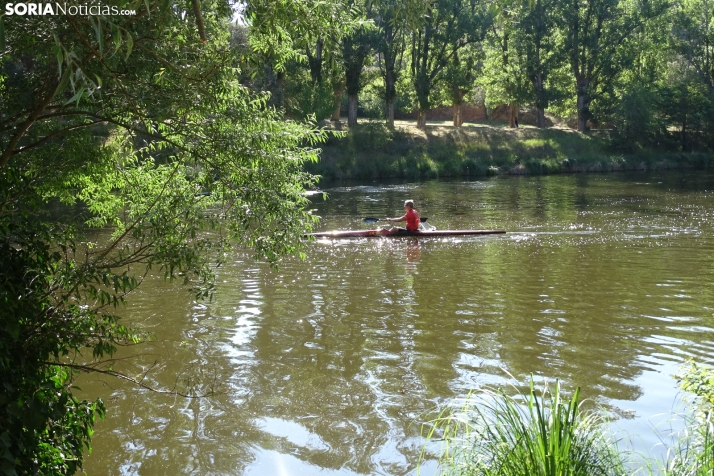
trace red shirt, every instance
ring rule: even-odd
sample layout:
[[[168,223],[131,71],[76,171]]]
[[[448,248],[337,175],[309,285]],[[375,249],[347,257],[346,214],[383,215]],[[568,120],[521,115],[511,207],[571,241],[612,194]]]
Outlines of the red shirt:
[[[413,232],[418,230],[418,227],[420,222],[420,218],[418,213],[414,209],[410,209],[401,219],[406,219],[406,229]]]

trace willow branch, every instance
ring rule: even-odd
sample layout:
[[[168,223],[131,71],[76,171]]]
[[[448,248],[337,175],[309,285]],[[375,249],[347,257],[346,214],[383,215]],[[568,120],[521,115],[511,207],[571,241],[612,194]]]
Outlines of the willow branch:
[[[36,142],[32,144],[23,147],[14,151],[12,155],[21,153],[38,146],[42,144],[48,140],[52,138],[70,131],[86,127],[88,127],[105,121],[96,120],[89,123],[82,124],[58,130],[48,135]]]
[[[183,393],[175,389],[171,390],[166,390],[158,389],[146,384],[141,381],[117,371],[100,369],[92,366],[43,361],[39,361],[40,364],[70,368],[81,372],[92,373],[92,372],[107,375],[128,381],[137,386],[155,393],[169,395],[179,396],[191,399],[202,398],[214,394],[213,391],[200,395],[195,395]],[[141,379],[143,380],[147,374],[145,372]],[[149,370],[157,364],[155,363]]]
[[[48,86],[44,97],[28,117],[18,128],[16,132],[10,140],[7,147],[2,151],[2,155],[0,155],[0,168],[4,167],[12,156],[14,155],[15,149],[22,138],[27,131],[35,122],[40,115],[52,101],[57,93],[59,88],[61,81],[56,84],[52,81]],[[67,76],[69,69],[67,69],[64,74]]]

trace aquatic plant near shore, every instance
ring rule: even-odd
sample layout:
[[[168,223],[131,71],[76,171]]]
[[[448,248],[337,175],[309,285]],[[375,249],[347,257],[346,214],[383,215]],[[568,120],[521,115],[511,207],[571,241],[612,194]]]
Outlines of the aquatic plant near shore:
[[[690,361],[688,366],[684,367],[681,374],[676,376],[681,388],[696,395],[696,410],[687,423],[687,429],[679,439],[676,447],[672,449],[665,467],[660,469],[663,476],[714,476],[714,369]]]
[[[679,439],[676,446],[670,449],[670,454],[665,466],[660,469],[660,475],[665,476],[714,476],[714,423],[712,419],[712,411],[696,414],[687,424],[687,430]]]
[[[624,462],[600,414],[581,410],[578,388],[569,400],[564,398],[557,380],[553,392],[546,383],[538,396],[532,377],[529,394],[520,393],[515,397],[488,390],[469,395],[461,409],[448,408],[428,424],[427,439],[433,441],[440,435],[443,446],[439,463],[444,474],[455,475],[514,476],[617,475],[626,474]]]

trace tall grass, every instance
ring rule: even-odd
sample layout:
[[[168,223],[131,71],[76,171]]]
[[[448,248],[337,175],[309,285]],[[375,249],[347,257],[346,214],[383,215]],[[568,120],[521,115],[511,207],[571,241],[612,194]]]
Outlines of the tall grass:
[[[714,369],[708,366],[698,364],[690,360],[681,370],[680,374],[676,375],[679,384],[682,389],[691,392],[695,395],[695,412],[687,421],[686,430],[675,447],[671,449],[666,465],[662,468],[661,473],[665,476],[714,476],[714,423],[713,419],[714,407]]]
[[[665,466],[661,468],[660,473],[664,476],[714,476],[714,424],[711,410],[695,415],[688,423],[686,432],[679,440],[676,446],[672,448]]]
[[[557,380],[553,392],[547,385],[537,394],[532,378],[528,395],[519,392],[515,397],[487,390],[469,396],[462,408],[446,410],[430,423],[426,436],[431,441],[440,435],[443,446],[439,463],[443,473],[450,475],[518,476],[563,476],[620,475],[626,473],[623,461],[599,414],[582,410],[579,401],[579,388],[569,399],[564,397]]]

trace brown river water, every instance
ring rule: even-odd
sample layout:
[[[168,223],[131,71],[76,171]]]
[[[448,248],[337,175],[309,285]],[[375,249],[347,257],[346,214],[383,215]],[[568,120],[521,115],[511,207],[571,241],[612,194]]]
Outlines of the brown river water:
[[[153,333],[153,341],[120,351],[115,367],[158,387],[216,391],[210,398],[188,399],[151,393],[111,378],[84,375],[78,383],[85,395],[103,397],[108,409],[106,420],[98,422],[85,469],[89,475],[241,474],[250,475],[414,475],[423,443],[419,428],[433,410],[482,386],[505,388],[526,385],[532,373],[538,380],[559,378],[566,393],[580,385],[583,397],[613,413],[613,429],[624,433],[637,451],[662,456],[662,425],[675,428],[682,398],[673,375],[688,357],[711,364],[714,359],[714,173],[670,172],[571,175],[415,182],[326,183],[327,201],[315,197],[313,206],[324,219],[319,229],[367,229],[360,217],[401,215],[403,199],[412,198],[423,217],[440,229],[499,228],[509,231],[504,235],[439,238],[358,238],[310,242],[305,260],[287,258],[277,270],[236,251],[218,273],[218,291],[213,302],[196,302],[182,286],[155,278],[142,285],[123,312],[125,322]],[[433,458],[423,465],[421,475],[437,473]]]

